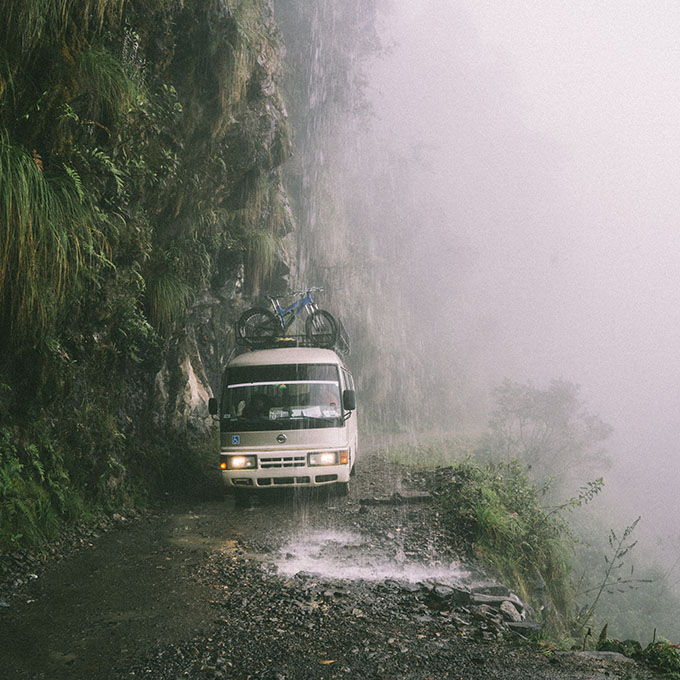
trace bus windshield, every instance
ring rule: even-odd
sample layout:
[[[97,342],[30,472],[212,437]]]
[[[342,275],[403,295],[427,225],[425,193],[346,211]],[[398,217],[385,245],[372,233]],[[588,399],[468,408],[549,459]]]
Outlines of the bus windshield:
[[[222,431],[247,431],[339,427],[343,425],[338,367],[333,364],[286,364],[282,365],[236,366],[228,368],[221,403],[222,412],[220,418]]]

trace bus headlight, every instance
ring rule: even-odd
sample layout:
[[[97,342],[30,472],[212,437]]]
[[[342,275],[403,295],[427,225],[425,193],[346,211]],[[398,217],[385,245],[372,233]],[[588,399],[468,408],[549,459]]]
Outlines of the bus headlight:
[[[338,452],[336,451],[329,452],[309,453],[309,466],[323,466],[338,465]]]
[[[227,456],[222,459],[221,468],[229,470],[256,469],[257,467],[257,457],[253,455],[233,455],[231,456]]]

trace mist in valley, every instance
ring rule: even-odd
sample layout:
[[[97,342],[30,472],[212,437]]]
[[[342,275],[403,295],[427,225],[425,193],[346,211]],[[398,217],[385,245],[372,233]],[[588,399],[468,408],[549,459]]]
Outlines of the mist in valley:
[[[381,341],[381,365],[395,378],[383,392],[427,389],[432,399],[445,399],[452,418],[441,427],[467,432],[483,427],[493,406],[493,389],[505,378],[543,388],[554,378],[576,383],[586,408],[614,428],[606,446],[610,461],[601,506],[607,508],[609,525],[620,530],[641,514],[642,562],[657,554],[673,582],[680,578],[679,486],[680,398],[680,232],[676,223],[680,208],[680,7],[667,3],[550,2],[546,3],[423,0],[381,3],[378,24],[379,46],[363,69],[370,112],[347,119],[322,160],[336,171],[333,190],[340,196],[352,243],[346,271],[360,272],[375,309],[362,310],[364,321],[378,335],[386,309],[402,331],[395,340],[392,326]],[[420,357],[426,372],[418,377],[400,374],[403,354]],[[358,316],[346,300],[346,317]],[[401,353],[393,350],[394,342],[409,346]]]

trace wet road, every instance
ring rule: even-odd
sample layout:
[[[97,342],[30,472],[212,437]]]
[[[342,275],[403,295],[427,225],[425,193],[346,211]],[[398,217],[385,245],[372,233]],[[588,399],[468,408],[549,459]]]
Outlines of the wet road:
[[[421,582],[430,580],[445,593],[447,584],[470,587],[484,576],[459,562],[443,543],[435,509],[431,506],[387,505],[364,507],[358,500],[376,495],[389,496],[399,483],[388,464],[378,461],[356,483],[349,497],[280,495],[247,508],[236,507],[231,498],[173,504],[135,521],[119,520],[114,528],[91,541],[92,545],[51,565],[16,593],[0,611],[0,676],[10,679],[112,679],[136,677],[253,680],[296,680],[324,678],[484,679],[595,680],[651,677],[630,667],[570,660],[498,641],[482,608],[452,609],[440,601],[429,603]]]
[[[362,545],[360,534],[338,533],[334,517],[339,505],[356,507],[356,500],[325,494],[278,494],[270,502],[254,502],[249,508],[236,507],[231,497],[171,506],[136,521],[120,520],[114,529],[92,540],[91,546],[53,565],[18,592],[0,612],[0,667],[4,678],[65,678],[119,677],[120,670],[135,665],[166,644],[180,645],[204,634],[215,617],[211,605],[220,589],[200,574],[207,555],[217,554],[222,560],[250,560],[266,562],[285,573],[318,568],[337,573],[338,567],[346,574],[350,563],[357,577],[372,570],[377,578],[374,546]],[[245,553],[237,547],[245,540],[259,549]],[[382,570],[389,560],[384,554]]]

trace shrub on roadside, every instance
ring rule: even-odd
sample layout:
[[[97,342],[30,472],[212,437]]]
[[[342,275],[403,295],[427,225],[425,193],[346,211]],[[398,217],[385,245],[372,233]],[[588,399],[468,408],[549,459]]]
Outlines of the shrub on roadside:
[[[494,567],[503,581],[514,589],[553,625],[564,623],[572,605],[569,577],[570,569],[568,555],[572,542],[567,523],[557,515],[546,512],[540,505],[541,492],[530,480],[526,469],[519,461],[491,463],[481,466],[472,462],[459,463],[451,467],[447,485],[441,489],[440,506],[444,523],[452,533],[466,539],[475,557],[486,564]]]

